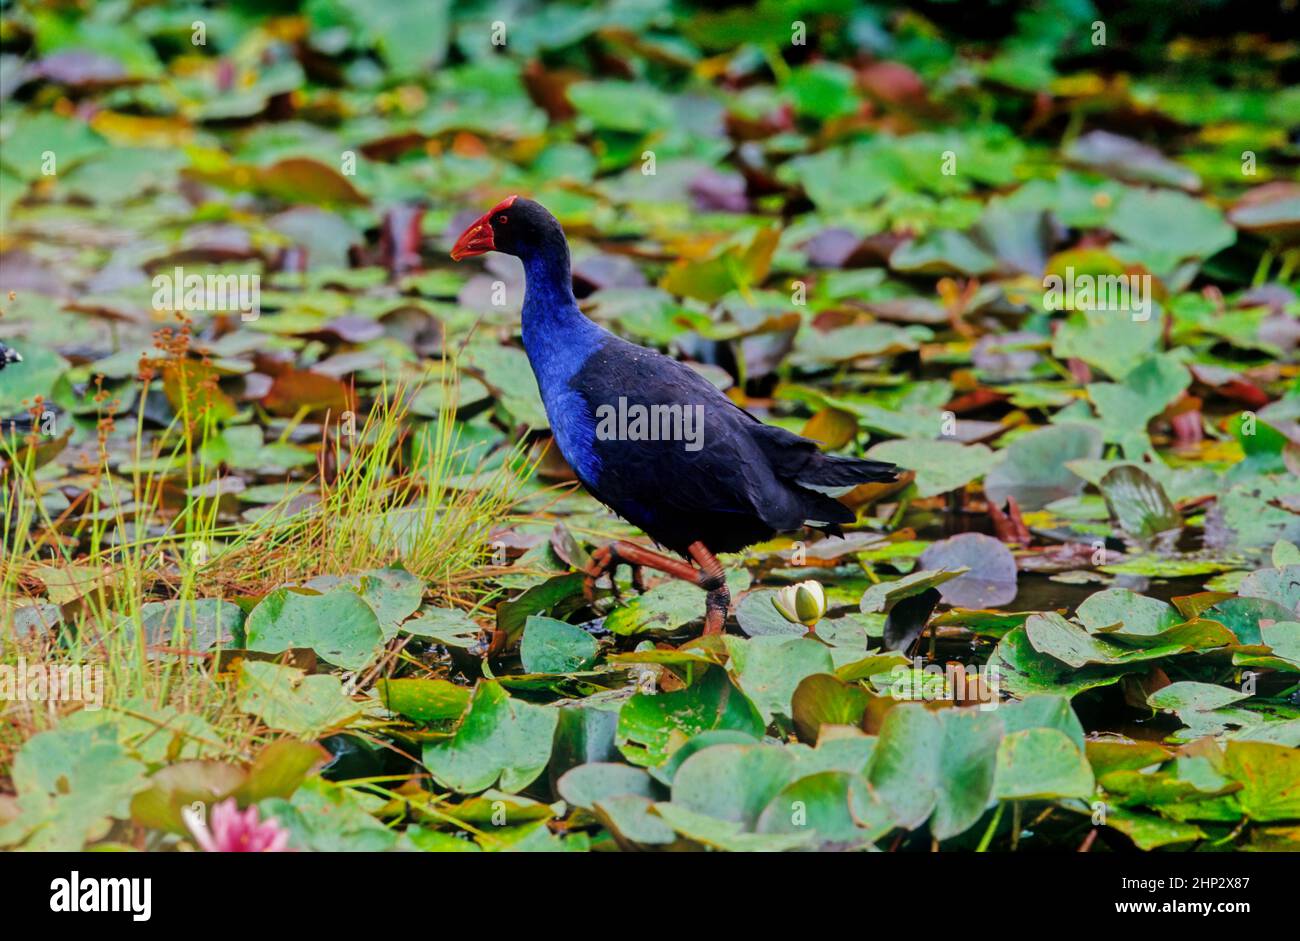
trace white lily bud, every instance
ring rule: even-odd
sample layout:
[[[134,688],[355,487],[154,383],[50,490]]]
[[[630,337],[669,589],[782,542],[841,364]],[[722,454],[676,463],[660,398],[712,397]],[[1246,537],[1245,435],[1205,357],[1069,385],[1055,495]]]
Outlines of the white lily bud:
[[[811,629],[820,621],[825,614],[827,605],[823,587],[817,580],[809,580],[780,588],[773,597],[773,604],[781,615],[792,623],[799,623]]]

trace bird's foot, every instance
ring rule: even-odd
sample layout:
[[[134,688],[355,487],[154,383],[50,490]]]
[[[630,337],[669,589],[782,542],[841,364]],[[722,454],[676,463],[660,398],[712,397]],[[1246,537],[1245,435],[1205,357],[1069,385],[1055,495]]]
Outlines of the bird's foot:
[[[686,552],[696,564],[672,558],[626,541],[620,540],[597,548],[591,555],[591,561],[584,573],[584,595],[589,603],[594,602],[597,579],[610,573],[616,599],[619,591],[614,577],[618,564],[627,564],[632,568],[633,584],[638,591],[644,590],[641,578],[641,566],[649,567],[694,584],[706,591],[705,634],[717,634],[723,632],[730,605],[730,597],[723,568],[711,551],[701,542],[693,543]]]
[[[621,595],[617,579],[617,569],[620,564],[625,564],[630,568],[632,588],[639,593],[646,591],[643,576],[643,568],[641,564],[625,558],[619,552],[617,543],[611,543],[597,548],[591,555],[590,561],[584,572],[584,596],[589,604],[595,601],[596,583],[603,575],[609,574],[612,592],[615,599],[620,599]]]

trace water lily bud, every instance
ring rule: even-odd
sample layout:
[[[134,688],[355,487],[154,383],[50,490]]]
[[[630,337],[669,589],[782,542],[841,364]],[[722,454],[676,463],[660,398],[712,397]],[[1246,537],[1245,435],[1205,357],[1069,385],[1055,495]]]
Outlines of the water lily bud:
[[[811,629],[819,622],[826,612],[826,599],[822,585],[813,579],[781,588],[773,597],[773,604],[781,615],[791,622],[801,624]]]

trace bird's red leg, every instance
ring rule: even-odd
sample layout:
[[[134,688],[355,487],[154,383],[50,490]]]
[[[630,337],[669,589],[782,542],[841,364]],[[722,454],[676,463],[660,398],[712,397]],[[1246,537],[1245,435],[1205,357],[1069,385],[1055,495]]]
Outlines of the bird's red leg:
[[[701,542],[696,541],[688,548],[688,552],[700,567],[698,583],[707,590],[704,634],[719,634],[723,632],[730,605],[730,597],[722,567],[712,552]]]
[[[629,542],[621,540],[598,547],[592,553],[590,562],[585,570],[584,594],[589,603],[595,598],[595,581],[609,573],[616,598],[618,593],[617,582],[613,577],[619,564],[627,564],[631,570],[633,588],[640,593],[645,590],[642,574],[643,565],[698,584],[698,573],[688,563],[665,556]]]
[[[709,592],[713,609],[721,603],[722,616],[714,633],[721,630],[721,620],[725,620],[729,598],[725,586],[725,576],[721,565],[709,550],[699,541],[688,547],[689,554],[700,566],[699,570],[688,562],[670,557],[623,540],[619,540],[599,547],[592,553],[591,562],[585,571],[584,592],[589,602],[594,599],[595,583],[602,575],[613,572],[619,564],[627,564],[632,568],[633,584],[637,591],[644,590],[640,571],[642,567],[649,567],[699,586]]]

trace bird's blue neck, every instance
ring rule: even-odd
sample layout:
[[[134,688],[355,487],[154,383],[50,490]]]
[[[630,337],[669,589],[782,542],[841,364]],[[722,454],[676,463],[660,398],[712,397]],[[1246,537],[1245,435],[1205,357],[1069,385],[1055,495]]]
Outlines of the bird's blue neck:
[[[559,384],[565,383],[594,350],[602,330],[579,310],[573,291],[567,244],[547,245],[521,258],[525,270],[526,284],[522,315],[522,333],[524,346],[544,397]]]

